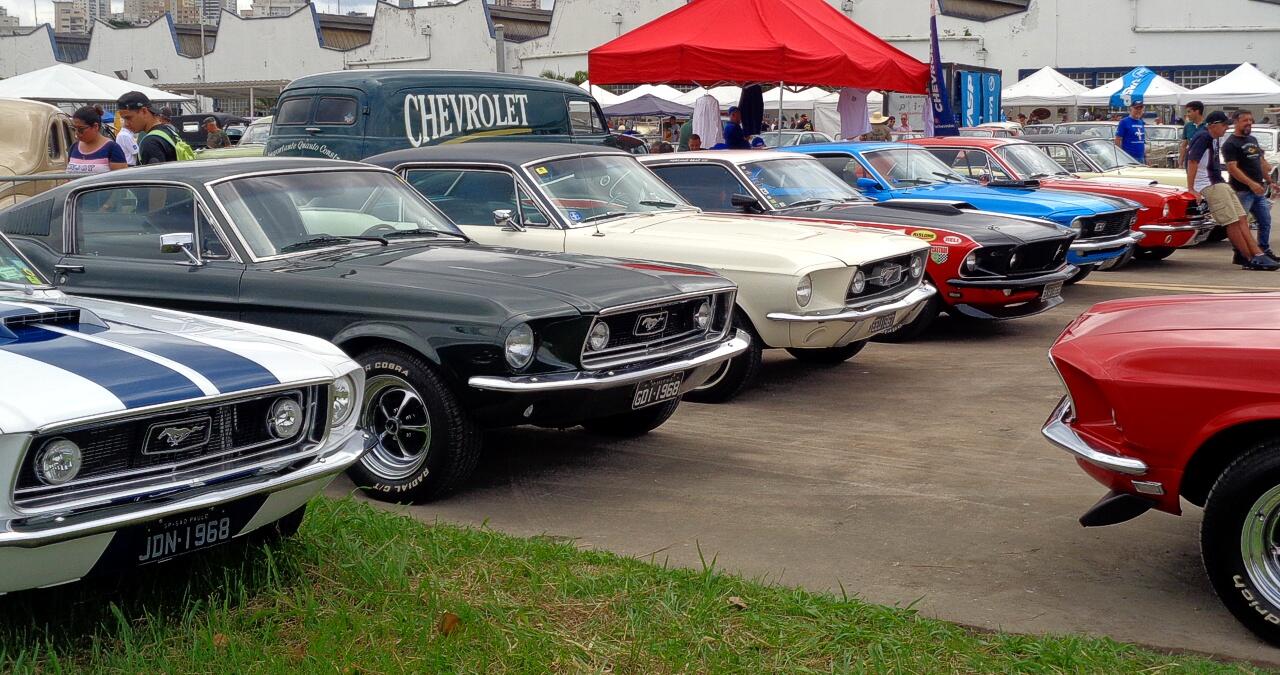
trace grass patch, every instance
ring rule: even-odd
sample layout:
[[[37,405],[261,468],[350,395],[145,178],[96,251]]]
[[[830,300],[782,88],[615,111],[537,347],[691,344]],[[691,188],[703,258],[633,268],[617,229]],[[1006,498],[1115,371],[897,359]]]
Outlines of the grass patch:
[[[669,569],[607,553],[577,550],[568,542],[547,538],[520,539],[488,531],[445,525],[431,526],[354,501],[316,498],[298,537],[282,542],[232,545],[101,583],[76,584],[0,598],[0,670],[52,672],[329,672],[352,673],[461,672],[683,673],[688,672],[798,673],[805,672],[959,672],[1096,673],[1255,672],[1250,668],[1181,655],[1158,654],[1108,640],[1065,636],[1039,637],[978,633],[902,610],[790,588],[758,584],[714,570]]]

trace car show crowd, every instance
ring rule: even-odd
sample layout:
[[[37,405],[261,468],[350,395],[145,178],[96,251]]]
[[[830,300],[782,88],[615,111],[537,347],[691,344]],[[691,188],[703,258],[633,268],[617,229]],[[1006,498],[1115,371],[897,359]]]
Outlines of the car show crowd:
[[[758,90],[735,105],[660,116],[647,142],[634,128],[639,118],[610,118],[584,89],[562,82],[496,73],[392,70],[316,74],[290,83],[270,118],[250,123],[237,143],[211,112],[188,116],[197,136],[140,90],[66,112],[35,100],[0,100],[7,118],[56,132],[13,156],[41,158],[29,173],[62,172],[65,179],[16,183],[0,196],[0,444],[5,475],[16,477],[0,510],[0,551],[14,551],[0,593],[92,577],[108,561],[153,562],[200,550],[264,527],[296,531],[310,497],[343,472],[374,499],[404,503],[441,499],[466,486],[484,447],[484,430],[524,424],[634,438],[662,426],[684,402],[726,404],[750,389],[765,368],[764,350],[781,350],[812,367],[836,367],[875,343],[919,340],[945,314],[961,325],[1016,320],[1053,311],[1085,277],[1226,239],[1241,270],[1280,270],[1270,244],[1277,130],[1248,109],[1218,110],[1194,100],[1167,112],[1182,120],[1171,167],[1150,133],[1164,121],[1136,99],[1113,121],[1025,116],[934,135],[933,122],[860,110],[861,132],[848,138],[818,131],[807,113],[765,113]],[[1252,328],[1275,330],[1261,300],[1223,297],[1219,304],[1127,301],[1098,305],[1068,325],[1050,355],[1068,391],[1042,431],[1109,491],[1081,523],[1114,525],[1151,509],[1180,514],[1179,496],[1206,508],[1206,563],[1225,604],[1255,633],[1280,643],[1280,558],[1273,524],[1280,521],[1280,460],[1268,431],[1280,418],[1272,407],[1204,403],[1186,414],[1184,438],[1151,440],[1128,398],[1143,376],[1151,398],[1162,379],[1132,353],[1186,345],[1242,358],[1206,357],[1222,374],[1265,352]],[[1255,325],[1234,319],[1213,316],[1250,311]],[[1241,550],[1240,536],[1270,540]]]

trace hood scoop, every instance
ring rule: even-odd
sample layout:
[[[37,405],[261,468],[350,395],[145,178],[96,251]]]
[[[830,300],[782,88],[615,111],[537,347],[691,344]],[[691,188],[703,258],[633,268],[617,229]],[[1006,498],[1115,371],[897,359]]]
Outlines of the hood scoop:
[[[28,326],[64,326],[77,328],[83,324],[90,324],[106,329],[106,324],[100,318],[88,311],[76,307],[64,306],[49,306],[38,309],[24,306],[7,306],[0,301],[0,341],[11,341],[19,339],[15,331]]]

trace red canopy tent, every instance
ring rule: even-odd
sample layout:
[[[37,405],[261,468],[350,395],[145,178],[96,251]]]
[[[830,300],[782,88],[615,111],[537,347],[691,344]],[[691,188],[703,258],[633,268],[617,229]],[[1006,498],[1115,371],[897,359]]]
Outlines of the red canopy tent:
[[[788,86],[854,87],[920,94],[926,93],[929,67],[862,28],[823,0],[695,0],[588,52],[588,68],[593,85],[645,83],[698,84],[708,87],[723,83],[747,84],[785,81]]]

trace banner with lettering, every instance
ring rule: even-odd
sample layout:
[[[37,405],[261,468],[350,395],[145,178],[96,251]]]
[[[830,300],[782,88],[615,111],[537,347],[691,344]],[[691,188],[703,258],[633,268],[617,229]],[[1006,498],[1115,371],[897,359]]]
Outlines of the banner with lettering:
[[[982,123],[988,123],[1002,121],[1001,104],[1001,75],[997,73],[982,73],[982,87],[984,94],[982,117]]]
[[[961,92],[961,118],[963,127],[974,127],[981,123],[981,107],[982,103],[981,80],[981,74],[972,72],[959,72]]]
[[[930,34],[930,54],[931,76],[930,89],[933,136],[955,136],[959,133],[951,103],[951,94],[947,88],[940,53],[937,24],[938,9],[936,0],[931,1]]]

